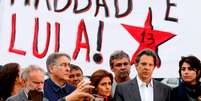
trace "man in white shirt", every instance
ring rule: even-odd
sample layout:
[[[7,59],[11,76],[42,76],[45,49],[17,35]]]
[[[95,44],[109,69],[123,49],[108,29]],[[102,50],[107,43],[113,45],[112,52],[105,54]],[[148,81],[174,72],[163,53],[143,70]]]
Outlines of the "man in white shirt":
[[[152,74],[156,66],[157,60],[157,56],[152,50],[148,49],[143,49],[137,56],[135,62],[135,66],[137,71],[137,75],[134,79],[127,82],[117,85],[114,98],[115,101],[170,101],[170,96],[171,88],[168,86],[157,81],[153,79],[152,78]]]

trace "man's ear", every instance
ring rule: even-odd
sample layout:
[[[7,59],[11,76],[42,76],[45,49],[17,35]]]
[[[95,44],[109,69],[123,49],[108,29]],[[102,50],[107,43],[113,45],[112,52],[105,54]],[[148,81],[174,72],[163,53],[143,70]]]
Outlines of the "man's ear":
[[[138,65],[138,63],[134,63],[135,67],[139,66]]]
[[[49,65],[49,73],[53,73],[55,68],[54,67],[53,63],[52,65]]]
[[[134,63],[135,67],[135,68],[138,72],[138,67],[139,69],[138,65],[140,65],[138,63]]]
[[[114,67],[110,66],[112,72],[114,72]]]
[[[22,80],[21,77],[17,77],[15,81],[16,84],[20,84],[24,82]]]
[[[22,79],[23,84],[25,84],[26,80],[24,79]]]

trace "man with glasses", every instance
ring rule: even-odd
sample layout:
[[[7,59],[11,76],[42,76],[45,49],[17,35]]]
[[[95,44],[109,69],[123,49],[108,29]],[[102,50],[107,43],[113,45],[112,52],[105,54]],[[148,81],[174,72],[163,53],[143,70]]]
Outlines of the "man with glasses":
[[[49,55],[47,59],[46,64],[49,75],[50,78],[45,81],[44,90],[45,97],[50,101],[64,101],[68,100],[69,101],[78,99],[82,97],[88,96],[92,97],[91,95],[86,92],[86,89],[92,88],[89,84],[85,83],[82,82],[78,88],[77,89],[73,86],[69,84],[66,82],[69,76],[70,72],[70,60],[71,60],[70,56],[64,53],[53,53]]]

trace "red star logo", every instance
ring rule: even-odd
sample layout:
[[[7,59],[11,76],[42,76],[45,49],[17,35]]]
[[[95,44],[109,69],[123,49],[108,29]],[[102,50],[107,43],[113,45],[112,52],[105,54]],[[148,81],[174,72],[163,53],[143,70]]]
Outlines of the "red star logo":
[[[132,36],[135,40],[137,40],[140,45],[139,46],[137,50],[132,57],[131,62],[132,65],[135,61],[136,55],[142,50],[146,48],[148,48],[154,51],[158,55],[158,50],[158,46],[167,41],[175,36],[176,35],[168,32],[167,32],[156,30],[154,30],[151,22],[152,22],[151,8],[149,8],[148,16],[147,17],[146,21],[144,25],[144,28],[140,27],[131,26],[129,25],[121,24]],[[158,56],[157,65],[157,67],[160,67],[161,62],[159,56]]]

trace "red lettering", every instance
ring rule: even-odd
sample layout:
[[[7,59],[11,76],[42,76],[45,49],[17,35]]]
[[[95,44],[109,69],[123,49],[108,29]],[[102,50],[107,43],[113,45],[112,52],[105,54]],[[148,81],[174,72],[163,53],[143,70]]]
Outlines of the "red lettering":
[[[55,24],[55,52],[58,52],[60,47],[60,25],[57,21]]]
[[[72,59],[73,57],[74,61],[76,59],[78,54],[80,50],[80,48],[85,48],[87,52],[86,55],[86,61],[90,61],[89,55],[90,51],[90,49],[87,33],[85,23],[83,19],[82,19],[79,25],[77,34],[76,47],[74,51]],[[82,32],[84,32],[85,43],[80,42],[82,41]]]
[[[9,52],[12,52],[20,55],[24,55],[27,53],[25,51],[17,49],[14,48],[15,41],[16,27],[16,14],[12,14],[12,25],[11,38],[10,43]]]
[[[38,44],[38,35],[39,23],[38,18],[35,18],[35,22],[34,33],[33,48],[33,52],[32,50],[34,56],[36,56],[38,58],[43,58],[47,53],[49,45],[50,39],[50,23],[47,22],[47,35],[45,48],[43,52],[41,53],[38,52],[38,46],[37,48]]]

